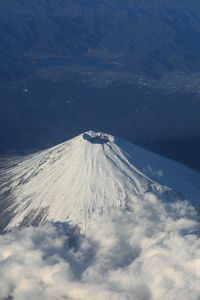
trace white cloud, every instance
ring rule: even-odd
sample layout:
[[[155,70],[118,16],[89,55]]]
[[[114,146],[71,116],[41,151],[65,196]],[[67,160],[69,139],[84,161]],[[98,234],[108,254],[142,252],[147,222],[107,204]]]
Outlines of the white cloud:
[[[102,216],[94,215],[93,226],[84,237],[75,232],[66,224],[47,224],[43,226],[18,229],[0,236],[0,299],[5,299],[10,295],[16,300],[49,299],[90,300],[161,300],[200,300],[200,241],[199,236],[200,228],[197,215],[194,209],[185,202],[164,203],[148,193],[144,199],[135,199],[129,209],[119,209],[111,210]]]
[[[143,172],[149,175],[152,175],[158,177],[158,178],[164,176],[164,174],[163,170],[160,169],[156,170],[149,165],[147,167],[143,168]]]

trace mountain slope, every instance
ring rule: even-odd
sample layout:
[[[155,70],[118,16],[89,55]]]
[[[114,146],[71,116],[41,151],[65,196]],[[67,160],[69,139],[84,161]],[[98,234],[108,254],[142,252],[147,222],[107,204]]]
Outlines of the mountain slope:
[[[141,1],[134,0],[114,1],[80,0],[42,1],[0,0],[0,58],[2,69],[6,72],[8,68],[14,69],[18,67],[38,64],[37,59],[43,61],[49,58],[67,58],[78,57],[84,60],[84,56],[93,55],[101,62],[101,58],[111,61],[117,61],[130,70],[152,74],[175,71],[176,69],[184,71],[199,71],[199,54],[200,46],[199,41],[200,33],[199,28],[200,20],[199,16],[200,6],[198,1],[177,0],[164,2],[160,0],[152,1],[147,0]]]
[[[198,207],[199,191],[200,174],[178,163],[166,159],[121,140],[105,134],[89,131],[69,141],[52,148],[21,159],[16,159],[12,162],[6,162],[1,172],[2,179],[0,195],[1,199],[0,209],[2,222],[1,226],[10,228],[17,225],[37,224],[47,220],[59,221],[63,222],[68,220],[84,229],[89,228],[91,215],[95,212],[102,212],[106,209],[113,207],[128,207],[129,203],[136,201],[136,197],[142,198],[146,193],[150,192],[164,199],[173,201],[177,197],[190,199]]]

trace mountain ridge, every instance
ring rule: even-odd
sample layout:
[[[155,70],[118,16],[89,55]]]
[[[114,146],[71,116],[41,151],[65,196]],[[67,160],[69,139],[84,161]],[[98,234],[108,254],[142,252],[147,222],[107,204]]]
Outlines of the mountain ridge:
[[[99,65],[103,61],[114,66],[117,62],[119,68],[141,74],[146,74],[158,76],[166,72],[170,73],[177,70],[187,72],[199,72],[199,25],[200,21],[198,13],[200,6],[197,1],[169,1],[165,3],[161,1],[114,1],[110,2],[88,1],[27,1],[0,1],[0,22],[1,26],[0,35],[0,58],[2,62],[2,68],[5,72],[7,68],[15,69],[23,66],[30,69],[41,68],[41,64],[51,58],[47,64],[52,65],[51,59],[60,58],[69,59],[74,58],[80,58],[82,62],[95,57]],[[66,61],[67,66],[72,64]]]

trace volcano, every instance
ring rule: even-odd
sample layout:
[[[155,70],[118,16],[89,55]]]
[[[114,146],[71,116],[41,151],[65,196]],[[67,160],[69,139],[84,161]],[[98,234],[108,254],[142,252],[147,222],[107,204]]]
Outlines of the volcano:
[[[95,213],[102,213],[106,210],[116,207],[123,207],[128,209],[129,203],[135,201],[141,201],[146,193],[153,193],[165,201],[173,201],[177,199],[190,200],[194,206],[199,206],[200,184],[200,173],[193,170],[177,162],[167,159],[120,139],[104,133],[88,131],[68,141],[46,150],[27,156],[1,160],[2,167],[0,173],[2,179],[0,186],[0,211],[1,229],[8,229],[18,226],[36,225],[49,221],[69,222],[85,230],[91,226],[91,216]]]

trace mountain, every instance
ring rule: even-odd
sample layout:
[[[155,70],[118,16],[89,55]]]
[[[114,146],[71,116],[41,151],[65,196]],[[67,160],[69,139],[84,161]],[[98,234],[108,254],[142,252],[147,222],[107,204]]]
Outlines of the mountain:
[[[70,221],[73,225],[77,225],[84,230],[90,226],[90,218],[95,213],[102,213],[112,207],[127,207],[139,198],[150,192],[158,196],[165,201],[173,201],[178,198],[191,200],[195,206],[199,206],[200,174],[180,164],[161,157],[122,140],[106,134],[88,131],[69,141],[41,152],[22,158],[2,160],[0,193],[1,201],[0,208],[1,228],[11,228],[18,225],[38,224],[47,221]]]
[[[173,1],[153,0],[145,0],[141,1],[135,0],[114,0],[110,1],[88,0],[62,0],[58,1],[50,0],[14,0],[0,0],[0,50],[1,68],[4,76],[9,68],[24,73],[29,65],[39,66],[43,61],[48,65],[59,65],[59,59],[68,59],[68,64],[74,63],[88,66],[102,64],[103,61],[115,65],[121,65],[122,69],[133,70],[140,73],[155,74],[166,72],[171,72],[177,69],[184,71],[199,71],[200,45],[199,41],[200,35],[199,27],[200,21],[199,13],[200,5],[198,1],[177,0]]]

